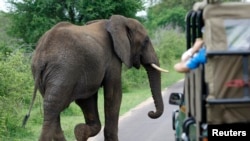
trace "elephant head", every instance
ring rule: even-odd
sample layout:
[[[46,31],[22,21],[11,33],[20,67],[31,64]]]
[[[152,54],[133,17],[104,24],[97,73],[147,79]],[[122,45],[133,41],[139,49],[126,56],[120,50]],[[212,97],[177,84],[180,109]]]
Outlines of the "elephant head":
[[[161,93],[161,80],[160,71],[168,72],[168,71],[160,68],[158,59],[150,39],[145,29],[141,23],[134,19],[128,18],[118,15],[113,15],[107,23],[106,28],[110,34],[112,38],[114,49],[117,55],[120,59],[128,68],[133,67],[138,68],[143,65],[147,72],[151,89],[152,95],[155,103],[156,111],[151,111],[147,114],[152,118],[157,118],[161,116],[163,112],[164,108]]]

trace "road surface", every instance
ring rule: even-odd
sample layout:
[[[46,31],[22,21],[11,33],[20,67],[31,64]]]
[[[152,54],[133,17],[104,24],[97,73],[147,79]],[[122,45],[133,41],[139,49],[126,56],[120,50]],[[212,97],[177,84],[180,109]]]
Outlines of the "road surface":
[[[118,134],[119,138],[119,141],[174,141],[174,132],[172,129],[172,112],[173,110],[178,108],[178,106],[168,104],[169,94],[172,92],[182,92],[183,88],[183,80],[182,80],[177,83],[167,88],[162,92],[164,103],[164,113],[160,118],[156,119],[150,119],[147,115],[148,112],[155,109],[154,106],[152,98],[150,98],[133,109],[120,118],[119,123],[119,130]],[[104,141],[103,134],[103,129],[98,135],[87,140],[90,141]]]

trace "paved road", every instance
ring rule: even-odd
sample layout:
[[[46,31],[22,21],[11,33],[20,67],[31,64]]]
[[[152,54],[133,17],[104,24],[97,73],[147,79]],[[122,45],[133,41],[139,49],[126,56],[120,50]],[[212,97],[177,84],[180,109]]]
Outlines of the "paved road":
[[[172,112],[173,110],[178,108],[177,106],[171,105],[168,104],[169,94],[172,92],[182,92],[183,88],[183,81],[179,81],[179,82],[165,89],[162,94],[163,94],[164,103],[165,105],[164,109],[164,113],[160,118],[156,119],[150,119],[147,115],[148,112],[155,109],[153,103],[152,98],[150,98],[127,113],[124,116],[120,117],[119,124],[119,131],[118,135],[120,141],[174,141],[174,132],[172,129]],[[101,131],[97,136],[89,139],[88,141],[104,141],[103,136],[103,131]]]

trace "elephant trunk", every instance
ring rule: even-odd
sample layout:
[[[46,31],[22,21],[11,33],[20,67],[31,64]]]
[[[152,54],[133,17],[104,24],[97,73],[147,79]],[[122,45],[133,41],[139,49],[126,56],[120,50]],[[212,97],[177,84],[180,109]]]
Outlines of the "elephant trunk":
[[[163,99],[162,100],[161,87],[161,75],[159,71],[154,68],[150,65],[146,65],[144,66],[147,72],[149,80],[151,91],[154,102],[156,109],[156,111],[150,111],[148,114],[149,117],[153,119],[157,118],[161,116],[164,110]]]

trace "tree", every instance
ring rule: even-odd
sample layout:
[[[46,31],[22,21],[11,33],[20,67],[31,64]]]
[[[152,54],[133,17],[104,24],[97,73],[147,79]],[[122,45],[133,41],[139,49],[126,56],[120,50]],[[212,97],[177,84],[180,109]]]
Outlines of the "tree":
[[[169,25],[171,25],[174,27],[176,27],[177,26],[182,28],[183,30],[185,26],[184,18],[186,14],[187,11],[182,7],[181,6],[170,8],[165,8],[163,9],[161,5],[157,5],[149,9],[148,12],[148,20],[145,24],[147,25],[147,27],[154,30],[155,29],[158,27]]]
[[[160,26],[164,26],[171,25],[174,27],[179,26],[177,27],[181,27],[181,29],[185,30],[185,17],[188,11],[192,10],[193,6],[196,2],[200,2],[203,0],[162,0],[158,3],[150,7],[147,12],[148,14],[148,19],[145,24],[146,24],[149,29],[153,30]],[[241,1],[239,0],[223,0],[223,2],[234,1]]]
[[[185,19],[186,13],[190,10],[192,6],[195,1],[201,1],[199,0],[182,0],[178,1],[168,0],[161,0],[161,2],[153,6],[148,9],[148,20],[146,24],[149,28],[154,30],[155,29],[160,26],[164,26],[171,25],[174,27],[181,27],[184,31],[185,27]]]
[[[12,10],[8,13],[12,20],[12,24],[8,33],[12,36],[23,39],[24,42],[29,43],[35,43],[41,35],[55,24],[60,21],[68,21],[77,25],[81,25],[91,20],[109,18],[113,14],[118,14],[134,18],[137,11],[143,10],[143,2],[140,0],[87,0],[24,0],[21,2],[18,0],[7,0],[12,6]]]

